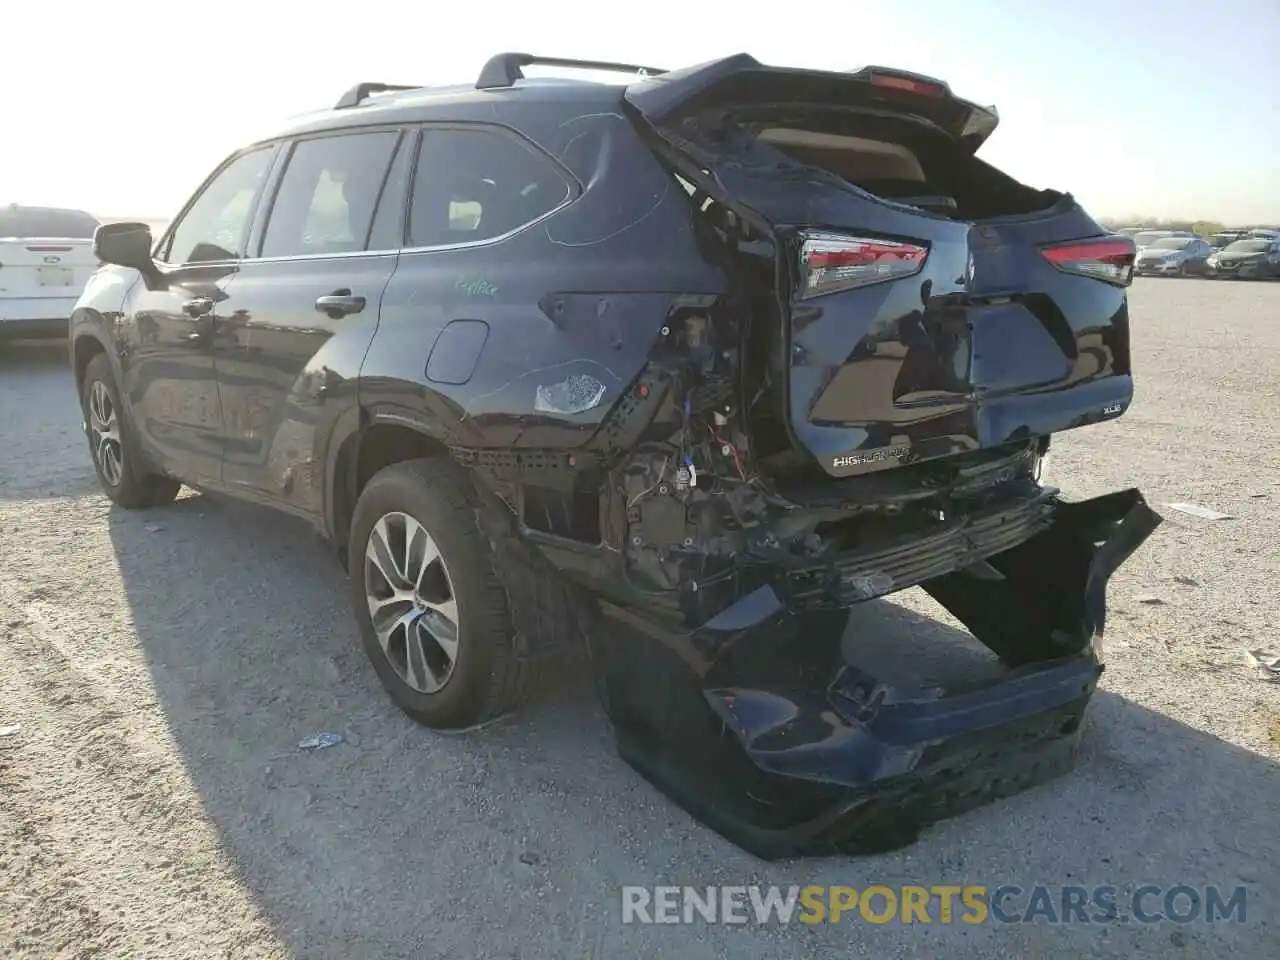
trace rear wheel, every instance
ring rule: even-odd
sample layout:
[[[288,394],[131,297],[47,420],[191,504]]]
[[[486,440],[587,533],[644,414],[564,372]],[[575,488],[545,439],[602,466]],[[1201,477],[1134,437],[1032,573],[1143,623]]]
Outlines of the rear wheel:
[[[121,403],[110,365],[105,355],[99,353],[87,365],[81,389],[83,414],[93,465],[101,487],[110,499],[121,506],[130,509],[158,506],[171,502],[177,495],[181,486],[179,482],[148,472],[131,439],[131,427]]]
[[[378,675],[394,702],[413,719],[432,728],[463,728],[487,722],[507,712],[522,696],[530,667],[516,658],[506,596],[495,574],[486,540],[480,535],[460,477],[447,459],[430,458],[392,464],[376,474],[361,492],[351,524],[348,548],[352,600],[364,647]]]

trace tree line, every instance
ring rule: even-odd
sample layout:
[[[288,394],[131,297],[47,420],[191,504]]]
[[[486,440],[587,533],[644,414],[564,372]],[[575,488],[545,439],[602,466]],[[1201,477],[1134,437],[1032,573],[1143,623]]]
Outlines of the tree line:
[[[1199,236],[1207,236],[1233,229],[1241,229],[1241,227],[1232,227],[1216,221],[1169,219],[1150,217],[1134,217],[1130,218],[1103,218],[1100,223],[1109,229],[1132,227],[1154,230],[1188,231]],[[1248,224],[1246,229],[1258,228],[1273,229],[1280,229],[1279,227],[1262,224]]]

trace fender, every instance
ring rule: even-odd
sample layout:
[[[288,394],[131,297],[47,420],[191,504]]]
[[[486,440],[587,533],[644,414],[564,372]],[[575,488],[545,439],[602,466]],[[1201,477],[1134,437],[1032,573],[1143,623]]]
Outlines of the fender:
[[[323,499],[323,535],[337,543],[339,539],[339,525],[337,515],[338,494],[350,488],[343,484],[354,485],[356,456],[349,459],[345,476],[339,477],[338,472],[344,446],[349,443],[358,444],[358,435],[367,422],[362,410],[357,404],[340,414],[326,439],[323,453],[325,465]]]
[[[121,267],[105,266],[100,268],[91,276],[72,313],[68,330],[69,356],[76,387],[79,392],[79,376],[83,367],[82,354],[76,345],[86,337],[93,339],[108,357],[117,383],[122,383],[122,368],[119,347],[113,349],[110,330],[125,319],[124,309],[133,290],[141,279],[139,271]],[[128,396],[122,396],[122,400],[132,414]],[[82,306],[91,303],[95,306]]]
[[[347,532],[347,514],[354,505],[361,442],[364,431],[374,426],[383,425],[405,428],[421,436],[424,442],[444,452],[448,446],[439,429],[427,416],[397,404],[363,405],[357,402],[339,414],[327,436],[322,442],[324,473],[322,532],[343,554]]]

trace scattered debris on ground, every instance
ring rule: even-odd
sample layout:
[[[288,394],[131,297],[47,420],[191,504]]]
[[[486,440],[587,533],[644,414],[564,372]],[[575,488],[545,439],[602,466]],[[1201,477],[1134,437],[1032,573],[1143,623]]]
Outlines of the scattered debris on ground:
[[[1259,679],[1270,682],[1280,682],[1280,657],[1260,649],[1246,651],[1248,658],[1254,666]]]
[[[1205,520],[1214,521],[1229,519],[1233,519],[1232,515],[1194,504],[1184,503],[1167,503],[1163,505],[1170,509]]]
[[[298,748],[304,750],[315,750],[328,748],[343,743],[344,739],[340,733],[324,732],[319,734],[305,738],[299,742]]]

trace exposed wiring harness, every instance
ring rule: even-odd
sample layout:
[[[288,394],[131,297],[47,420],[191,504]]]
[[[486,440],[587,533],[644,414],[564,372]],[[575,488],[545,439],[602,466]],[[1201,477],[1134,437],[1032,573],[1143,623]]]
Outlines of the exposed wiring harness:
[[[629,510],[642,499],[660,487],[664,479],[667,468],[670,462],[670,457],[666,457],[663,461],[657,480],[649,487],[634,495],[627,504],[627,509]]]

